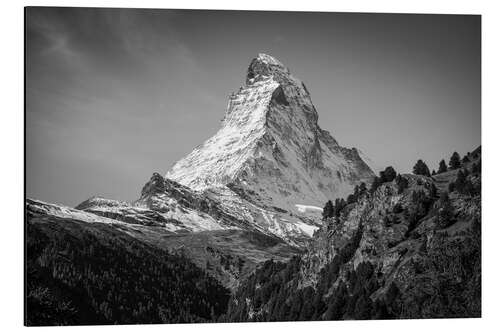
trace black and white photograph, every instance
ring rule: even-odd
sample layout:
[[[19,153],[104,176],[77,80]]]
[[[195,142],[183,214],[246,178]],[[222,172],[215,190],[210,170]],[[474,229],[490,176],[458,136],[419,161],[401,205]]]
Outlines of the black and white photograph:
[[[25,124],[24,271],[24,326],[272,322],[482,318],[482,184],[481,97],[482,16],[477,14],[334,12],[126,8],[43,7],[24,7]]]

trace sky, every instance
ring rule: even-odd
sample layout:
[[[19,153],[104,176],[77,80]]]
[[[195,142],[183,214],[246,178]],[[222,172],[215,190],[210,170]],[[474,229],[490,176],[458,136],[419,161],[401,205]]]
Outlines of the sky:
[[[319,115],[319,125],[330,132],[343,146],[358,148],[380,168],[391,164],[399,173],[410,172],[417,159],[424,159],[432,171],[443,157],[448,160],[453,150],[463,154],[481,145],[481,17],[471,15],[424,15],[173,10],[60,8],[27,8],[26,14],[26,196],[44,201],[73,206],[94,195],[129,201],[137,199],[143,186],[155,171],[165,175],[174,163],[218,131],[225,112],[229,95],[243,85],[249,62],[259,53],[267,53],[277,58],[306,84]]]

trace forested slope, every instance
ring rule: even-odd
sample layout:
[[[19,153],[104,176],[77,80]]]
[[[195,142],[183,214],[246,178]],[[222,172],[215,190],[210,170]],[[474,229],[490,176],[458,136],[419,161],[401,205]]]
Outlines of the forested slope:
[[[226,310],[229,291],[187,259],[148,245],[130,236],[110,225],[99,223],[87,223],[75,220],[52,217],[31,217],[27,225],[27,312],[26,325],[72,325],[196,322],[213,321]]]

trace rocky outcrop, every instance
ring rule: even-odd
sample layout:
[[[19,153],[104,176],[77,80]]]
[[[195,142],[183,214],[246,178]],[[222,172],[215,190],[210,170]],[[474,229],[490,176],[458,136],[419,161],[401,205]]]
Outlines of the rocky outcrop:
[[[400,186],[397,180],[385,183],[372,193],[367,192],[360,196],[354,204],[347,205],[338,217],[328,218],[315,234],[314,239],[304,254],[286,265],[267,263],[248,279],[236,292],[230,304],[229,321],[262,320],[308,320],[469,317],[479,317],[481,313],[481,198],[478,190],[472,193],[452,192],[449,197],[439,190],[433,178],[413,175],[402,175],[407,181],[407,186]],[[467,177],[475,187],[480,185],[480,172]],[[451,171],[438,177],[440,181],[455,178],[449,176],[457,171]]]
[[[177,209],[183,211],[189,210],[209,217],[223,228],[248,229],[253,229],[247,222],[227,213],[221,207],[221,203],[204,193],[194,191],[189,188],[167,178],[162,177],[159,173],[154,173],[150,181],[145,184],[141,192],[141,196],[134,204],[135,206],[148,208],[157,211],[167,213]]]
[[[145,185],[140,198],[133,203],[120,202],[113,200],[93,197],[79,204],[76,208],[83,211],[108,218],[128,223],[149,226],[162,227],[169,231],[176,233],[195,232],[211,230],[221,230],[233,228],[240,229],[233,223],[234,217],[222,217],[217,211],[214,204],[204,196],[191,192],[188,188],[164,178],[158,174],[154,174],[150,181]]]

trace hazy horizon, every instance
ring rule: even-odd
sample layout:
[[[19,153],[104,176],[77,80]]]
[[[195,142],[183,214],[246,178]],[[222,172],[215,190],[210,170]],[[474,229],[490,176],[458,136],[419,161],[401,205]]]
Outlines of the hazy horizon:
[[[474,149],[481,144],[481,17],[473,15],[427,15],[177,10],[50,8],[31,8],[26,10],[26,196],[42,200],[73,206],[93,195],[128,201],[138,198],[142,187],[154,172],[164,175],[174,163],[216,133],[226,110],[228,96],[244,84],[248,63],[259,53],[271,54],[289,67],[292,73],[306,84],[319,115],[319,125],[330,132],[343,146],[358,148],[380,167],[391,165],[399,172],[410,172],[417,158],[426,161],[430,169],[435,169],[442,158],[447,161],[454,150],[462,154]]]

